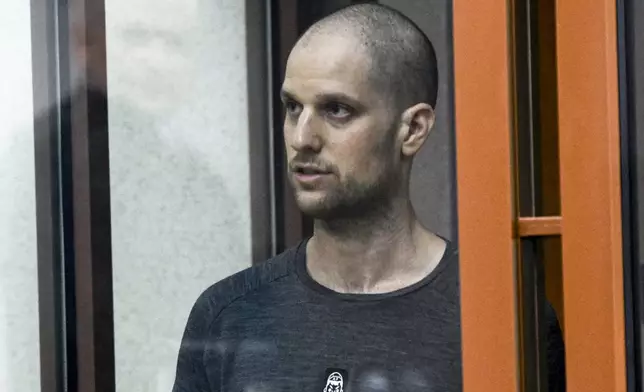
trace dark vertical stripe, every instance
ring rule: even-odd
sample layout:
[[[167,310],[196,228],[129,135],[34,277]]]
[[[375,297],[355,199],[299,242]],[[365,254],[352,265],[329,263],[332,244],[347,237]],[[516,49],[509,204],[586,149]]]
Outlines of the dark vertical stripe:
[[[62,277],[61,229],[59,189],[60,185],[58,147],[59,143],[58,130],[59,115],[58,104],[56,53],[56,2],[41,0],[31,0],[31,11],[32,70],[34,119],[35,176],[37,239],[39,316],[40,368],[41,389],[44,392],[63,392],[65,387],[64,340],[63,334]]]
[[[640,391],[642,384],[641,331],[641,310],[639,290],[641,290],[638,231],[638,200],[637,163],[637,131],[635,114],[636,112],[634,90],[628,87],[633,85],[633,67],[636,65],[634,55],[635,14],[630,0],[617,0],[617,35],[619,91],[619,109],[621,156],[622,218],[622,232],[623,240],[625,315],[626,359],[626,371],[627,391],[632,392]]]
[[[75,336],[77,360],[75,370],[77,386],[76,390],[86,392],[115,391],[113,298],[112,281],[110,196],[106,63],[105,58],[105,9],[103,0],[73,0],[68,3],[67,13],[68,23],[60,23],[61,30],[67,32],[69,39],[66,45],[61,45],[61,58],[70,60],[67,65],[61,60],[61,75],[73,76],[80,81],[69,97],[68,122],[64,122],[61,131],[69,149],[67,157],[71,159],[69,175],[71,179],[70,204],[66,204],[65,215],[70,218],[73,231],[71,235],[73,254],[65,255],[73,267],[75,318]]]
[[[269,111],[271,107],[270,101],[268,76],[271,69],[267,49],[268,41],[266,37],[267,29],[267,10],[266,2],[253,0],[246,0],[246,42],[247,64],[249,140],[250,191],[252,262],[257,263],[271,257],[273,250],[273,235],[272,212],[274,200],[271,190],[272,167],[271,130]]]

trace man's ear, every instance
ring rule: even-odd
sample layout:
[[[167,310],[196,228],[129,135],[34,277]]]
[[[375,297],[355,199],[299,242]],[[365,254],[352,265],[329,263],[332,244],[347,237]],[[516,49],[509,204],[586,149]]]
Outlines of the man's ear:
[[[419,103],[405,110],[402,115],[401,140],[401,151],[404,156],[413,157],[420,149],[427,139],[435,123],[435,114],[431,105],[424,103]]]

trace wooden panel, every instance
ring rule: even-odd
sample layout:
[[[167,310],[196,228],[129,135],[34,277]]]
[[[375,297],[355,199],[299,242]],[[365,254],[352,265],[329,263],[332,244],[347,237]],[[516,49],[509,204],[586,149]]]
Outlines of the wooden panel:
[[[557,49],[561,179],[563,276],[568,392],[620,392],[626,390],[625,371],[624,310],[622,243],[621,232],[620,165],[616,42],[616,6],[614,0],[598,0],[589,8],[587,0],[558,0],[556,12],[557,22]]]
[[[514,247],[513,238],[513,212],[511,162],[511,120],[509,74],[508,15],[507,2],[495,0],[455,0],[454,5],[454,33],[455,95],[459,232],[463,347],[463,378],[465,392],[512,392],[518,389],[518,347]]]
[[[517,230],[517,237],[549,236],[561,234],[561,217],[555,216],[557,217],[523,217],[518,219]]]

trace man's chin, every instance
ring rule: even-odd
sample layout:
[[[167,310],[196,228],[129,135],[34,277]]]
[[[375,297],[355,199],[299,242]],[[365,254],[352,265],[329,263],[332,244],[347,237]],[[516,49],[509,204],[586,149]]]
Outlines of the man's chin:
[[[303,215],[313,219],[326,219],[333,215],[334,208],[331,207],[323,195],[316,195],[305,192],[308,194],[303,194],[304,192],[296,194],[296,202],[299,209]]]
[[[323,221],[331,221],[359,218],[362,214],[362,209],[357,206],[354,208],[340,204],[320,203],[313,203],[298,201],[298,206],[302,214],[312,219]]]
[[[332,215],[332,210],[325,206],[313,203],[298,202],[298,207],[302,214],[310,218],[315,219],[325,219]]]

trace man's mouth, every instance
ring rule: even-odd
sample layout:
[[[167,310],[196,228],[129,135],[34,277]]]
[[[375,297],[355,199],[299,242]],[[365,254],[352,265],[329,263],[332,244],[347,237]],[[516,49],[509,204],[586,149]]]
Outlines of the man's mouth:
[[[314,166],[307,166],[301,165],[299,166],[295,166],[292,171],[295,179],[299,182],[304,184],[313,185],[319,182],[325,177],[331,173],[330,171]]]
[[[313,167],[300,167],[295,169],[295,173],[299,174],[308,175],[316,175],[329,174],[328,171],[327,171]]]
[[[330,174],[330,171],[315,165],[299,164],[301,165],[293,165],[292,170],[295,174],[304,175],[321,175]]]

